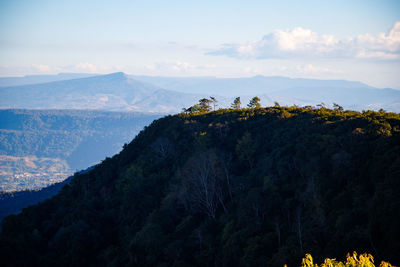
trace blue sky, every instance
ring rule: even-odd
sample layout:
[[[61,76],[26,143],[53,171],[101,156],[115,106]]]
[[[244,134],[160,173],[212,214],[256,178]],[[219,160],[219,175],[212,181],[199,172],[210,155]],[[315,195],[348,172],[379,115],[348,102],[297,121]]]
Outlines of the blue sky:
[[[379,87],[400,88],[400,1],[371,0],[355,1],[153,1],[42,1],[0,0],[0,76],[14,76],[30,74],[47,74],[63,72],[83,72],[106,73],[121,71],[131,74],[174,76],[201,76],[240,77],[256,75],[358,80]]]

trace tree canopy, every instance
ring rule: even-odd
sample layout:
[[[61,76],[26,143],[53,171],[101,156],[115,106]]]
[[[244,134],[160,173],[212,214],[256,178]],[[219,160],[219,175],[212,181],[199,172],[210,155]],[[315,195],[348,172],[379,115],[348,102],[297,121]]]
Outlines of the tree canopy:
[[[256,96],[254,97],[250,100],[250,101],[248,105],[248,108],[260,108],[261,106],[260,102],[260,98]]]
[[[233,102],[231,106],[233,109],[240,109],[241,107],[241,101],[240,97],[236,97]]]
[[[75,175],[57,196],[42,203],[28,208],[18,215],[4,218],[0,238],[0,255],[4,266],[217,266],[300,266],[305,253],[313,254],[316,263],[328,258],[340,257],[351,251],[375,254],[377,263],[383,260],[396,264],[400,264],[400,233],[397,220],[392,216],[400,213],[400,114],[369,111],[361,112],[332,110],[327,108],[269,107],[245,109],[222,109],[207,113],[180,114],[156,120],[142,131],[119,154],[105,160],[89,172]]]

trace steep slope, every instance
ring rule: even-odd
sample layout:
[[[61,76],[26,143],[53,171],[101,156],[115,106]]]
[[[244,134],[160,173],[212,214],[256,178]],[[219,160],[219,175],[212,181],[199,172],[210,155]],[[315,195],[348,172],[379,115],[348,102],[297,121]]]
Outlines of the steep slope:
[[[308,251],[319,261],[325,257],[343,257],[348,251],[370,252],[377,256],[377,262],[383,259],[395,264],[400,263],[399,250],[400,230],[392,215],[400,213],[400,118],[399,114],[379,112],[358,112],[334,110],[274,107],[242,110],[220,110],[207,114],[167,116],[154,122],[143,130],[121,153],[104,161],[86,174],[77,175],[57,196],[39,205],[26,209],[20,215],[5,217],[0,238],[0,255],[5,266],[240,266],[282,266],[286,263],[290,266],[299,266],[299,259]]]

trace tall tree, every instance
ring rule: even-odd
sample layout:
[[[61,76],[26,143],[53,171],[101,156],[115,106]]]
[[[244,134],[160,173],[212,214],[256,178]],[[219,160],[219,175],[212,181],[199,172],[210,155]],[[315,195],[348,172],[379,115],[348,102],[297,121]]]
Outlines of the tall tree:
[[[216,212],[219,204],[223,204],[223,194],[221,186],[222,179],[221,178],[221,171],[218,165],[218,160],[215,153],[211,151],[207,151],[198,154],[188,160],[181,173],[183,177],[183,185],[185,189],[188,206],[190,206],[193,211],[199,211],[204,213],[213,218],[215,218]]]
[[[241,107],[241,101],[240,97],[239,97],[235,98],[235,99],[231,105],[232,108],[235,109],[240,109]]]
[[[210,98],[212,102],[213,106],[213,110],[215,111],[217,104],[218,101],[217,101],[215,97],[210,96]]]
[[[204,112],[208,112],[211,111],[211,106],[212,100],[205,98],[201,99],[200,98],[199,103],[200,111]]]
[[[249,107],[247,108],[260,108],[261,106],[262,105],[258,102],[260,102],[260,98],[256,96],[252,98],[247,106]]]

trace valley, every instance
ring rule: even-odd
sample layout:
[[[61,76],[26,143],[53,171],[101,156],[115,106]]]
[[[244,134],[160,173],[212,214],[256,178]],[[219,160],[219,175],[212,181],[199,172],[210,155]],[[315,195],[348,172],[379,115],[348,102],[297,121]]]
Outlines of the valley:
[[[75,172],[89,167],[96,164],[121,150],[124,144],[129,142],[136,134],[155,119],[163,116],[159,114],[95,111],[73,110],[0,110],[0,191],[11,191],[31,189],[38,189],[63,180]]]

